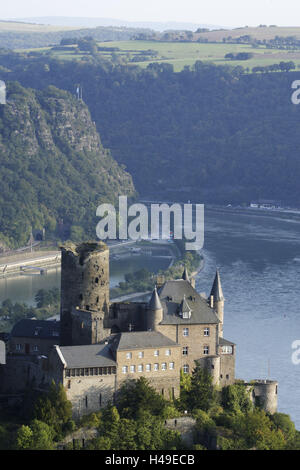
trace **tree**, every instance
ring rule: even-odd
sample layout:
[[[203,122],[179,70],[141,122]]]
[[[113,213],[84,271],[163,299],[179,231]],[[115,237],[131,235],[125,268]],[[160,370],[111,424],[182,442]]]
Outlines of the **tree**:
[[[296,436],[296,430],[295,425],[291,420],[290,416],[286,414],[280,413],[274,413],[274,414],[270,416],[271,421],[273,422],[278,430],[281,430],[287,442],[294,440]]]
[[[54,450],[54,445],[53,440],[55,433],[53,429],[45,423],[38,420],[34,420],[29,426],[22,425],[19,429],[17,433],[17,448],[25,450]]]
[[[42,421],[54,429],[57,439],[61,438],[72,426],[72,406],[71,402],[67,400],[66,392],[62,384],[56,385],[54,381],[50,385],[48,392],[44,395],[40,396],[37,400],[34,407],[34,417],[38,420]]]
[[[148,381],[143,376],[139,379],[126,382],[119,391],[118,408],[122,416],[133,419],[137,416],[140,410],[149,411],[152,415],[161,416],[163,415],[168,403],[160,394],[158,394],[154,388],[150,386]]]
[[[19,429],[17,433],[17,448],[19,449],[26,450],[31,449],[31,447],[33,443],[33,432],[29,426],[23,425],[19,428]]]
[[[237,383],[222,388],[222,404],[227,411],[235,413],[242,412],[242,413],[250,411],[253,407],[250,399],[250,395],[245,386],[245,385]]]
[[[191,380],[191,387],[187,394],[187,408],[191,411],[194,409],[198,409],[202,410],[207,411],[216,403],[217,397],[216,390],[212,382],[212,376],[206,368],[201,367],[196,360],[196,366],[192,373]]]

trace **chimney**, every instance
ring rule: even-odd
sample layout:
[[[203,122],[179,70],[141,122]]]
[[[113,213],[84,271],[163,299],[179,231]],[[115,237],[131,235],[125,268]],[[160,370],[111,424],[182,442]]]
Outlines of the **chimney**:
[[[214,308],[214,297],[212,294],[210,297],[210,307],[213,308]]]

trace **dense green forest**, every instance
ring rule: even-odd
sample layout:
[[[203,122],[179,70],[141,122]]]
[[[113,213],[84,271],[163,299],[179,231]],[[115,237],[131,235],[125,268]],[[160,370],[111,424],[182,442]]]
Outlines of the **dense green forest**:
[[[115,202],[119,193],[133,196],[135,192],[130,175],[123,170],[114,160],[108,151],[103,148],[98,134],[85,104],[77,100],[68,93],[51,86],[43,91],[37,91],[23,88],[18,82],[8,82],[8,104],[0,106],[0,167],[1,183],[0,206],[0,237],[1,247],[23,245],[27,243],[32,229],[40,229],[45,227],[48,238],[52,236],[59,238],[69,237],[75,240],[80,240],[87,236],[95,238],[96,216],[96,207],[102,202]]]
[[[199,61],[191,68],[185,68],[181,73],[174,73],[171,64],[150,64],[145,71],[137,66],[124,66],[102,61],[86,63],[69,63],[43,58],[37,59],[4,53],[0,57],[0,63],[11,72],[1,72],[2,79],[15,78],[27,86],[43,88],[51,84],[74,93],[77,82],[83,86],[83,97],[95,121],[105,147],[110,148],[114,157],[118,162],[126,165],[140,194],[165,197],[224,203],[245,202],[259,198],[272,198],[296,204],[300,202],[298,184],[300,173],[300,161],[298,157],[300,142],[300,108],[291,103],[291,84],[299,75],[295,72],[247,74],[242,67],[214,66]]]

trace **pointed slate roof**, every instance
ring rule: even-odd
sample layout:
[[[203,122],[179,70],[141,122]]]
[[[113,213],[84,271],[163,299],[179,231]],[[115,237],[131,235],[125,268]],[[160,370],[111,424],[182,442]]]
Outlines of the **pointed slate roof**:
[[[186,300],[186,297],[184,293],[184,296],[180,306],[180,312],[182,313],[187,312],[191,312],[191,309]]]
[[[148,306],[149,309],[153,310],[157,310],[162,309],[162,307],[159,296],[157,290],[156,285],[155,288],[153,292],[150,300]]]
[[[214,281],[210,295],[214,297],[214,301],[223,301],[224,299],[221,283],[219,271],[217,269]]]
[[[218,324],[220,321],[215,312],[208,304],[207,299],[203,299],[187,280],[180,279],[167,281],[159,290],[159,295],[161,303],[163,307],[163,319],[160,324]],[[185,295],[191,314],[189,318],[184,318],[179,315],[179,310],[184,297]]]
[[[182,276],[182,279],[187,281],[190,282],[190,281],[187,269],[186,268],[185,266]]]

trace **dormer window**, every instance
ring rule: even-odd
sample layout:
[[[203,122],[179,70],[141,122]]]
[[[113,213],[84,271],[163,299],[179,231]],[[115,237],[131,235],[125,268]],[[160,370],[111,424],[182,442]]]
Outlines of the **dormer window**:
[[[180,306],[179,315],[184,319],[189,319],[191,318],[191,314],[192,312],[186,300],[185,295],[182,301]]]

